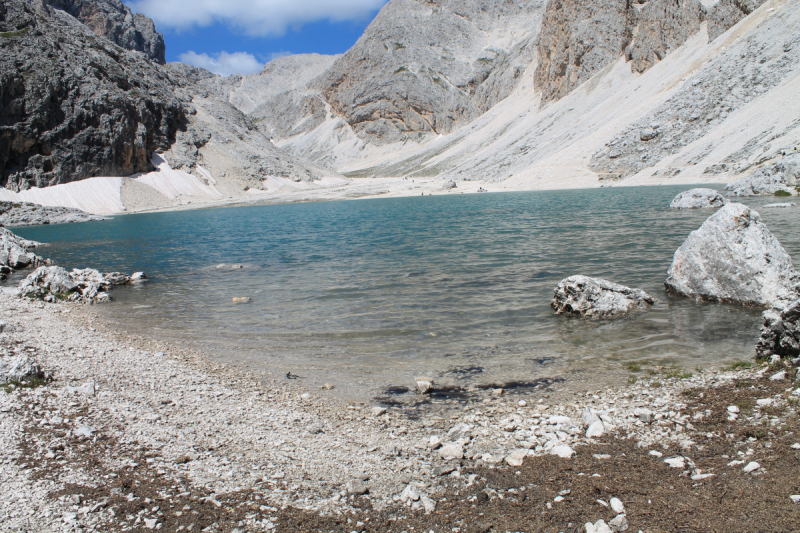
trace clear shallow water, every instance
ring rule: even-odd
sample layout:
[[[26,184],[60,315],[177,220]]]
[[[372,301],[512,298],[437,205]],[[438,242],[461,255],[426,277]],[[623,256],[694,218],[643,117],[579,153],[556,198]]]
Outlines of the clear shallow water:
[[[112,303],[94,310],[129,331],[186,343],[221,358],[282,373],[289,371],[304,376],[309,387],[331,381],[346,394],[410,384],[415,375],[430,374],[440,382],[475,385],[561,376],[591,380],[620,371],[624,362],[641,361],[692,368],[752,357],[760,323],[760,311],[669,298],[662,287],[675,250],[712,212],[668,210],[669,201],[686,187],[649,187],[426,197],[245,207],[122,216],[111,221],[15,229],[24,237],[52,243],[42,252],[67,268],[91,266],[104,271],[145,271],[152,279],[142,287],[115,289]],[[548,305],[554,288],[562,278],[579,272],[644,289],[660,299],[651,311],[617,322],[596,323],[555,316]],[[761,216],[794,258],[800,257],[800,243],[796,230],[800,211],[764,209]],[[226,270],[214,268],[218,263],[243,263],[245,270]],[[232,297],[251,296],[249,304],[232,304]],[[749,200],[756,207],[776,199]]]

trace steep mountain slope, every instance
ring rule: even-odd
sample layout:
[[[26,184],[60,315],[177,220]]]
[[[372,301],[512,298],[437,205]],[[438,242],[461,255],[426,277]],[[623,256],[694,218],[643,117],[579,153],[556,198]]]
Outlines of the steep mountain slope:
[[[800,3],[771,0],[713,41],[709,41],[707,20],[700,23],[700,31],[640,74],[623,55],[558,100],[542,106],[543,92],[534,85],[530,70],[515,93],[471,124],[451,134],[352,175],[437,176],[444,179],[481,179],[507,189],[583,187],[614,184],[726,181],[800,144],[800,105],[792,95],[800,91],[800,58],[794,52],[800,43]]]
[[[168,149],[185,120],[183,103],[175,96],[172,84],[161,67],[139,53],[126,50],[97,35],[64,11],[43,4],[9,0],[0,4],[0,185],[15,190],[53,185],[100,175],[127,175],[151,169],[147,152]]]
[[[340,56],[336,55],[304,54],[296,54],[275,59],[269,62],[261,72],[253,75],[234,75],[227,77],[215,76],[206,79],[200,86],[217,96],[227,100],[230,104],[246,114],[250,114],[260,106],[280,94],[304,86],[328,70]]]
[[[64,11],[87,26],[95,33],[126,49],[144,53],[147,57],[160,64],[165,64],[165,43],[162,35],[156,31],[154,22],[149,18],[141,14],[132,13],[130,9],[119,0],[47,0],[44,2],[53,7]]]
[[[39,1],[9,0],[0,3],[0,198],[12,201],[27,201],[78,208],[97,213],[115,213],[128,207],[149,208],[246,197],[275,185],[268,180],[285,180],[286,184],[314,182],[314,187],[346,183],[337,173],[309,165],[275,147],[243,113],[224,100],[205,97],[187,88],[215,77],[212,73],[184,65],[161,66],[142,52],[124,49],[101,34],[122,42],[133,34],[132,48],[140,47],[138,28],[151,28],[116,0],[92,2],[53,0],[58,9]],[[70,13],[93,25],[94,31]]]
[[[479,0],[393,0],[386,5],[355,45],[320,76],[306,85],[269,99],[251,114],[261,127],[280,146],[297,155],[337,169],[346,167],[348,161],[372,153],[397,154],[397,143],[417,143],[451,132],[475,119],[510,94],[519,81],[519,77],[533,57],[540,19],[544,11],[545,1],[519,2],[487,2]]]

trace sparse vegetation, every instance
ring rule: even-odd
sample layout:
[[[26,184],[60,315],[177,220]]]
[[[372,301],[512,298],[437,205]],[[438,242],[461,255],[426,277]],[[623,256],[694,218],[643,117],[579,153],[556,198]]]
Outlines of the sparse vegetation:
[[[45,384],[46,382],[43,378],[39,377],[33,377],[28,380],[24,381],[20,381],[12,380],[0,385],[0,390],[2,390],[6,393],[10,393],[14,390],[19,389],[32,389],[36,388]]]
[[[27,34],[28,32],[28,28],[23,28],[25,29],[9,32],[0,32],[0,38],[10,38],[23,36]]]
[[[667,379],[677,378],[678,379],[687,379],[692,377],[693,375],[692,373],[684,370],[679,367],[666,367],[664,377]]]
[[[733,371],[745,369],[753,367],[753,362],[743,361],[735,361],[721,368],[724,371]]]

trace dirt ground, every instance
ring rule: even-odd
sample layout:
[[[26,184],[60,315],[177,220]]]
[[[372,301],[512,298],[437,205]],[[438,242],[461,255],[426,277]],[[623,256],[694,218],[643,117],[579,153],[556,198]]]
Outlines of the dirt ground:
[[[162,531],[249,531],[248,520],[274,523],[275,531],[308,532],[524,532],[583,533],[585,523],[612,519],[617,515],[606,505],[613,496],[624,502],[629,531],[660,532],[800,532],[800,505],[789,497],[800,493],[800,451],[791,447],[800,440],[800,420],[791,382],[764,379],[742,380],[720,388],[685,390],[688,407],[684,414],[702,413],[687,426],[687,436],[694,443],[687,448],[639,448],[634,441],[611,435],[594,445],[578,447],[575,456],[567,460],[554,456],[528,457],[521,467],[460,467],[460,476],[447,475],[447,491],[432,514],[413,512],[399,503],[390,509],[373,510],[367,497],[354,497],[354,505],[361,509],[352,515],[321,516],[290,508],[279,509],[262,504],[262,495],[276,487],[270,484],[261,490],[214,496],[209,489],[192,487],[189,480],[172,479],[150,467],[147,459],[155,456],[145,450],[125,450],[137,463],[118,472],[103,472],[98,465],[104,454],[121,452],[118,444],[108,439],[88,446],[78,438],[70,442],[70,449],[61,451],[71,460],[97,466],[98,487],[74,485],[50,495],[54,498],[70,498],[84,506],[99,506],[114,512],[113,531],[150,531],[139,517],[158,513]],[[27,460],[35,476],[47,478],[57,475],[60,463]],[[756,461],[762,466],[752,473],[744,473],[742,464],[728,466],[733,460]],[[685,456],[686,468],[671,468],[663,460],[674,456]],[[781,395],[776,407],[758,407],[755,400]],[[740,409],[739,420],[729,422],[727,408],[735,404]],[[697,480],[697,473],[715,475]],[[32,429],[29,438],[38,438]]]

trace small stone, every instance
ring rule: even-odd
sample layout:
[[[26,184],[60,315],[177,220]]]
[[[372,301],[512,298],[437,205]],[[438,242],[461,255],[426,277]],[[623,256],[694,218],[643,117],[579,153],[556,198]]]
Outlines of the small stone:
[[[610,526],[611,530],[615,532],[622,532],[628,530],[628,525],[626,517],[624,514],[620,514],[609,522],[608,526]]]
[[[434,380],[430,378],[426,377],[415,377],[415,383],[416,389],[419,394],[429,394],[432,392],[434,385]]]
[[[413,486],[409,484],[402,492],[400,496],[401,501],[405,502],[412,501],[418,501],[420,498],[420,494]]]
[[[643,408],[638,408],[634,410],[634,414],[642,423],[648,424],[652,422],[653,414],[651,410]]]
[[[781,381],[786,379],[787,372],[785,371],[780,371],[770,377],[771,382],[772,381]]]
[[[576,452],[570,447],[566,445],[561,445],[551,448],[551,454],[559,456],[561,458],[570,459]]]
[[[670,467],[675,468],[681,468],[681,469],[685,468],[685,459],[680,456],[676,457],[670,458],[664,460]]]
[[[742,470],[746,473],[750,473],[759,469],[761,465],[757,462],[753,461],[749,463]]]
[[[377,406],[376,406],[372,408],[372,415],[376,417],[378,417],[382,415],[387,413],[387,409],[383,407]]]
[[[463,459],[463,446],[458,443],[449,443],[438,450],[441,458],[447,461],[459,459]]]
[[[625,509],[622,501],[615,497],[612,497],[609,502],[611,508],[615,513],[620,514],[625,513]]]
[[[92,427],[87,425],[83,425],[75,430],[74,433],[75,436],[83,436],[88,438],[92,437],[93,434],[96,430]]]
[[[600,420],[595,421],[597,422],[592,423],[589,427],[586,432],[586,437],[589,438],[601,437],[605,432],[605,428],[603,422]]]
[[[421,504],[422,503],[425,514],[429,514],[436,509],[436,502],[426,495],[422,494],[420,497]]]
[[[446,466],[442,466],[435,468],[433,472],[435,476],[439,477],[440,476],[447,475],[451,473],[457,469],[453,466],[449,465],[444,465]]]
[[[612,533],[612,529],[601,519],[596,522],[593,527],[593,533]]]
[[[369,490],[368,485],[362,481],[357,479],[349,480],[345,485],[346,492],[350,495],[361,495],[366,494]]]
[[[519,449],[510,453],[505,459],[506,463],[512,466],[522,466],[524,459],[528,454],[528,449]]]

